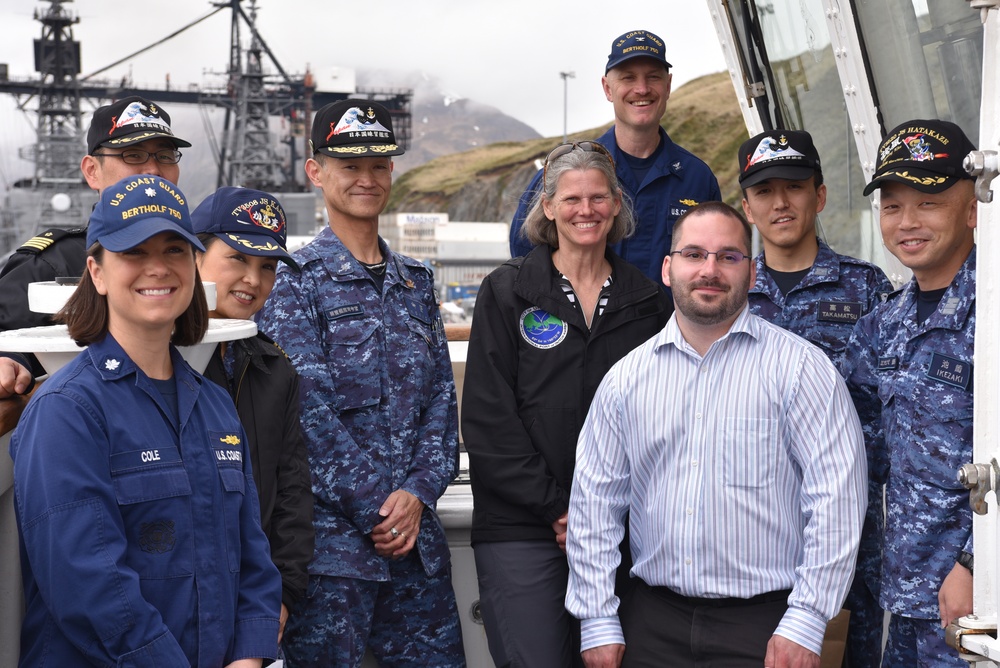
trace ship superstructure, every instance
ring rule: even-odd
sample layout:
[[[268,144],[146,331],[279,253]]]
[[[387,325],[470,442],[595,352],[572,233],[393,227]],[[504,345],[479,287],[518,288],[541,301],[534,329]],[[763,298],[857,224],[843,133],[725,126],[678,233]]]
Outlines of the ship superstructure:
[[[223,109],[223,126],[218,140],[210,139],[218,170],[216,185],[241,185],[272,192],[283,201],[291,234],[307,234],[315,225],[315,199],[301,175],[312,111],[326,104],[352,96],[377,100],[390,110],[397,136],[408,147],[411,133],[410,108],[413,91],[405,89],[318,90],[308,67],[299,75],[285,70],[256,27],[257,0],[228,0],[211,3],[211,11],[164,38],[87,75],[81,74],[81,44],[72,33],[80,19],[68,7],[75,0],[45,0],[45,7],[35,9],[34,17],[41,25],[41,35],[34,40],[35,77],[18,79],[7,76],[7,67],[0,63],[0,92],[13,95],[20,110],[35,117],[36,143],[18,150],[20,156],[34,163],[33,173],[12,183],[0,209],[0,263],[13,248],[39,231],[50,228],[74,228],[85,224],[97,195],[84,183],[78,167],[85,150],[85,135],[90,112],[98,106],[129,95],[138,95],[167,105],[185,104]],[[229,61],[211,84],[157,89],[137,87],[128,76],[119,80],[100,78],[106,71],[228,9],[231,15]],[[282,136],[272,130],[278,118]]]

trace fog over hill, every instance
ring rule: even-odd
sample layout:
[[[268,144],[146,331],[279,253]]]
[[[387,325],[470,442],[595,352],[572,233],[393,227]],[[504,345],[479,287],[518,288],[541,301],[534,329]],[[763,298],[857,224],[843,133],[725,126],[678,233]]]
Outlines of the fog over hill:
[[[424,164],[436,158],[504,141],[523,141],[540,138],[541,135],[524,122],[507,115],[495,108],[441,89],[437,81],[419,73],[400,76],[385,72],[370,72],[359,76],[359,85],[367,87],[383,86],[385,81],[396,81],[392,86],[414,89],[412,116],[412,141],[407,153],[394,159],[394,176],[398,177],[410,169]]]
[[[403,173],[438,157],[501,141],[525,141],[541,136],[527,124],[504,114],[495,108],[440,90],[439,82],[418,72],[403,73],[382,71],[360,71],[356,79],[361,88],[382,89],[408,88],[414,91],[412,109],[413,137],[407,153],[394,159],[394,175],[396,179]],[[174,132],[194,145],[182,151],[180,186],[191,204],[195,205],[216,188],[218,170],[217,163],[218,147],[222,144],[223,113],[221,109],[174,104],[167,106]],[[16,161],[3,176],[12,182],[32,175],[33,165],[26,161]],[[9,156],[16,155],[25,139],[15,141],[8,137],[0,139],[0,151]],[[278,119],[273,119],[271,125],[275,144],[288,138],[288,128]],[[295,140],[299,154],[298,165],[293,171],[300,184],[306,183],[302,171],[304,140],[300,137]],[[288,150],[283,144],[278,151],[287,160]],[[84,126],[89,125],[89,110],[84,119]],[[85,149],[82,140],[80,146],[81,156]],[[30,123],[36,123],[32,113]]]

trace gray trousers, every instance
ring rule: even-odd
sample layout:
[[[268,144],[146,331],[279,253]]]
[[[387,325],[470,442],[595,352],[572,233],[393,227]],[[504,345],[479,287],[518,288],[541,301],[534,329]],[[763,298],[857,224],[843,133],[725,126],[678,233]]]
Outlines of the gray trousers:
[[[564,603],[568,577],[568,567],[565,555],[556,543],[554,533],[552,541],[523,541],[476,543],[474,550],[479,584],[481,609],[491,656],[497,668],[570,668],[583,665],[580,656],[579,622],[566,611]]]

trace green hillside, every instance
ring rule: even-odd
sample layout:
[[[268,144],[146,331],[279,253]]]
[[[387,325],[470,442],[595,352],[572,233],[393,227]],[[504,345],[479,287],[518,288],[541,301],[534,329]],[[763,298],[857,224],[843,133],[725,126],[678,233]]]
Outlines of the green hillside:
[[[447,211],[452,220],[481,221],[510,221],[517,204],[517,199],[536,170],[535,160],[541,160],[562,137],[519,142],[502,142],[439,158],[408,171],[394,183],[389,210],[414,212]],[[728,73],[717,73],[691,81],[672,93],[663,125],[673,140],[705,160],[718,177],[725,199],[735,205],[739,199],[736,151],[747,135]],[[592,139],[603,133],[609,125],[571,135],[570,140]]]

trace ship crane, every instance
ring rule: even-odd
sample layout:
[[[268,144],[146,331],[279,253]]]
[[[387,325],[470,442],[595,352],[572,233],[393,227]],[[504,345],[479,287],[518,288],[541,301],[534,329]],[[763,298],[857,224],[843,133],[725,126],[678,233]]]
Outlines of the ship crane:
[[[309,186],[301,175],[312,112],[326,104],[352,96],[377,100],[389,109],[400,144],[408,147],[411,134],[411,89],[367,89],[350,93],[317,91],[312,74],[296,75],[287,73],[256,28],[257,0],[248,0],[249,12],[243,9],[243,0],[228,0],[211,3],[211,11],[160,40],[87,75],[81,76],[80,42],[74,39],[73,28],[80,21],[66,6],[74,0],[45,0],[48,6],[33,13],[42,28],[40,37],[34,40],[34,63],[37,77],[29,79],[9,78],[6,66],[0,63],[0,92],[15,96],[19,110],[36,114],[37,143],[20,151],[20,156],[35,163],[33,176],[14,182],[4,207],[0,207],[0,258],[35,232],[53,227],[70,228],[85,224],[97,196],[82,181],[78,163],[85,150],[84,137],[87,125],[81,102],[86,98],[96,106],[133,94],[165,104],[189,104],[225,110],[221,141],[209,138],[217,162],[217,185],[241,185],[289,195],[286,209],[301,209],[302,224],[293,227],[294,212],[288,210],[290,231],[309,228],[314,218],[309,198],[303,197],[296,208],[294,193],[307,194]],[[115,81],[100,78],[101,73],[169,40],[227,8],[231,11],[230,58],[220,86],[152,89],[135,86],[128,77]],[[281,117],[285,135],[277,141],[271,128],[271,117]],[[242,41],[244,29],[250,38],[245,49]]]

